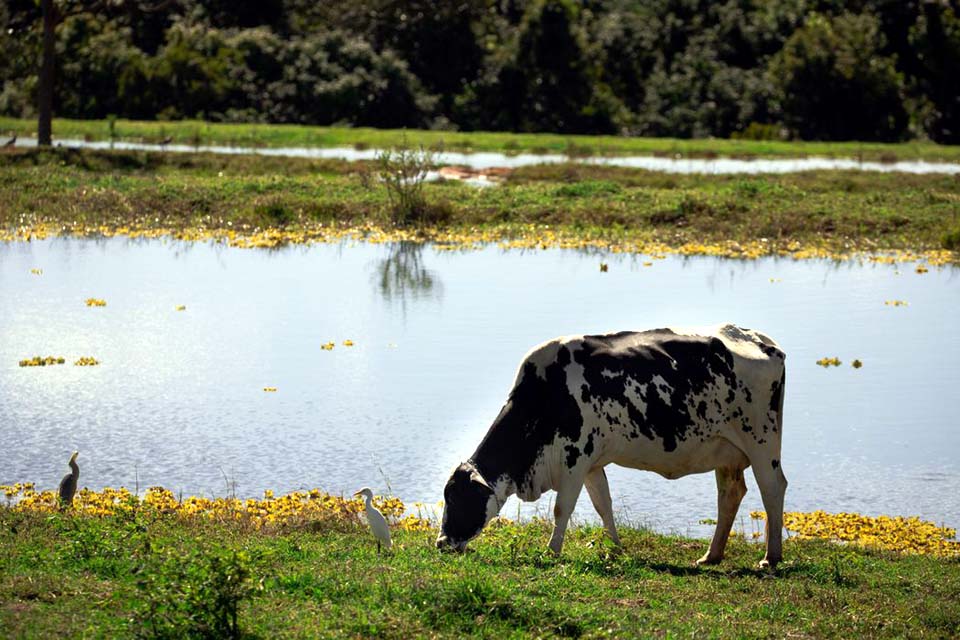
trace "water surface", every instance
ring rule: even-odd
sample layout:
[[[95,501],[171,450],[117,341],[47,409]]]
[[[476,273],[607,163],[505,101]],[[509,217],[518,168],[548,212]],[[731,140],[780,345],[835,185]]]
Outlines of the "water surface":
[[[520,359],[531,346],[556,335],[731,322],[765,331],[778,340],[788,355],[783,462],[788,481],[787,509],[915,515],[953,526],[960,525],[960,433],[956,417],[960,370],[960,270],[944,269],[916,275],[912,267],[765,258],[757,261],[671,257],[643,266],[649,257],[593,254],[568,250],[504,251],[495,247],[455,254],[411,245],[322,245],[267,251],[159,240],[57,239],[0,245],[0,483],[33,480],[42,488],[55,488],[72,449],[80,449],[81,486],[162,486],[187,494],[256,496],[268,488],[279,492],[314,487],[345,494],[365,485],[413,501],[437,502],[450,469],[471,454],[505,399]],[[666,530],[709,535],[698,520],[715,516],[715,489],[712,474],[669,481],[650,473],[610,467],[608,472],[616,509],[627,517]],[[36,355],[64,356],[67,366],[20,369],[17,361]],[[742,513],[763,507],[751,473]],[[81,356],[95,356],[103,364],[89,369],[68,364]],[[845,365],[823,370],[815,360],[836,355]],[[584,491],[576,517],[595,518]],[[552,492],[531,508],[548,514]],[[85,307],[88,296],[106,299],[105,308]],[[894,308],[883,303],[902,298],[910,306]],[[503,513],[516,516],[518,502],[510,501]],[[865,363],[858,371],[848,365],[856,357]],[[338,344],[331,352],[319,348],[329,340]]]
[[[669,173],[692,174],[745,174],[790,173],[818,170],[855,170],[877,172],[887,172],[960,174],[960,163],[916,161],[877,162],[843,158],[816,157],[761,159],[713,158],[713,159],[647,156],[573,157],[560,154],[507,154],[491,152],[462,153],[456,152],[436,153],[437,164],[466,166],[476,169],[499,167],[515,168],[525,166],[571,162],[635,168]],[[322,159],[339,159],[351,161],[375,159],[381,151],[374,149],[360,150],[348,147],[281,147],[261,148],[214,145],[153,144],[122,141],[87,141],[76,139],[57,139],[56,144],[72,148],[106,149],[185,153],[200,152],[223,154],[256,154],[274,156]],[[36,146],[36,138],[18,138],[16,146]],[[480,181],[477,186],[486,186],[490,183]]]

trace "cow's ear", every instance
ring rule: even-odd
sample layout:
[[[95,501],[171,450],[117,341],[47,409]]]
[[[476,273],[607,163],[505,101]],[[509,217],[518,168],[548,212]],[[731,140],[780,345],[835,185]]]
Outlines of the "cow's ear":
[[[479,472],[475,469],[470,473],[470,478],[471,482],[477,483],[484,487],[490,491],[493,492],[492,488]]]

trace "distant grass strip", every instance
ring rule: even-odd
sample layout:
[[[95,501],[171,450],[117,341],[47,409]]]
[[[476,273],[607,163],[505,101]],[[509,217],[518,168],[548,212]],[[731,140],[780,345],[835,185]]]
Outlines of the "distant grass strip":
[[[960,161],[960,146],[946,146],[928,142],[886,143],[650,138],[546,134],[521,134],[490,132],[461,132],[418,130],[384,130],[361,128],[258,124],[226,124],[197,121],[144,121],[114,120],[112,126],[108,120],[83,120],[55,119],[53,125],[54,137],[107,141],[111,139],[150,143],[165,141],[187,145],[222,145],[246,147],[317,147],[392,148],[404,145],[443,148],[451,151],[552,154],[564,154],[575,157],[592,156],[657,155],[690,158],[732,157],[775,158],[814,156],[857,159],[865,161],[893,162],[899,160]],[[0,132],[29,136],[36,135],[36,121],[0,117]]]
[[[138,504],[118,491],[87,495],[69,512],[0,505],[0,627],[6,637],[41,638],[86,635],[98,637],[261,637],[265,638],[408,637],[704,637],[727,638],[806,637],[955,637],[960,630],[960,565],[955,558],[909,555],[795,538],[786,540],[784,561],[774,575],[754,568],[763,548],[740,537],[731,540],[724,563],[714,568],[692,566],[707,542],[622,526],[623,551],[612,549],[599,527],[577,527],[570,531],[561,557],[545,552],[551,525],[539,520],[521,524],[498,520],[473,543],[473,554],[442,554],[433,547],[434,530],[394,529],[394,551],[378,557],[373,539],[348,506],[324,517],[321,512],[290,515],[292,526],[254,527],[252,518],[183,517],[163,492],[155,489],[151,504]],[[261,518],[290,508],[285,495],[242,502],[246,513]],[[117,506],[108,513],[95,513],[107,503]]]
[[[752,258],[767,254],[801,257],[843,257],[859,251],[874,254],[892,250],[929,253],[935,264],[959,260],[948,242],[960,229],[960,179],[948,176],[851,172],[815,172],[787,175],[735,176],[680,176],[626,169],[568,164],[517,169],[501,187],[478,189],[455,181],[425,184],[424,194],[429,204],[425,226],[397,229],[389,225],[387,196],[369,164],[245,156],[56,150],[20,150],[0,154],[0,237],[13,239],[48,233],[174,235],[188,239],[217,239],[241,246],[276,246],[287,243],[330,241],[347,234],[359,234],[375,240],[420,239],[460,248],[488,241],[526,247],[553,246],[650,253],[667,252]]]

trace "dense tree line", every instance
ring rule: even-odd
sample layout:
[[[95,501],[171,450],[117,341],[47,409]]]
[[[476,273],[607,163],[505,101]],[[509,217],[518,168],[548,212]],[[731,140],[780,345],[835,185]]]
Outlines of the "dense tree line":
[[[807,139],[900,140],[920,136],[947,143],[960,143],[960,0],[542,0],[353,0],[347,3],[310,0],[155,0],[52,0],[62,10],[56,30],[55,113],[63,117],[200,118],[216,121],[328,124],[693,137],[709,136],[796,137]],[[36,0],[0,0],[0,114],[31,117],[36,111],[42,32],[41,10]]]

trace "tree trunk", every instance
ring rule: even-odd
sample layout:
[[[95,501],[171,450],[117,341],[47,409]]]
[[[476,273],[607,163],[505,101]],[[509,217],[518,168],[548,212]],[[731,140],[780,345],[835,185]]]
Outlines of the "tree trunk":
[[[42,0],[43,26],[43,45],[41,66],[39,76],[38,99],[39,103],[38,144],[42,146],[50,146],[52,142],[52,114],[53,106],[56,11],[52,0]]]

